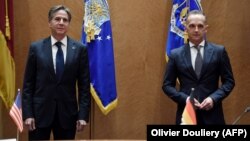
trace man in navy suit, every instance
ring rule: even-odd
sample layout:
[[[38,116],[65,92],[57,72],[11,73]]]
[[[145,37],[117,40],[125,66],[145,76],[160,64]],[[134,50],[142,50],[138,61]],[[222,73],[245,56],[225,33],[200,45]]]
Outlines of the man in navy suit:
[[[48,15],[49,26],[51,30],[51,36],[48,37],[39,41],[33,42],[30,46],[23,83],[22,106],[24,123],[29,130],[29,140],[50,140],[50,133],[53,132],[53,136],[55,140],[65,140],[74,139],[76,131],[82,131],[86,125],[89,119],[90,105],[90,88],[89,69],[87,49],[81,43],[74,40],[67,36],[66,34],[68,30],[71,19],[71,14],[69,9],[62,5],[58,5],[51,8]]]
[[[177,103],[176,122],[178,126],[181,122],[182,114],[187,100],[189,97],[192,88],[195,88],[194,95],[194,104],[196,112],[197,125],[219,124],[223,125],[225,123],[222,105],[222,101],[228,96],[233,89],[235,85],[235,83],[229,58],[224,46],[214,44],[207,41],[204,38],[207,31],[206,18],[202,12],[196,10],[190,12],[187,17],[186,24],[186,31],[188,35],[188,43],[181,47],[176,49],[172,50],[167,67],[165,74],[162,88],[166,95],[168,95],[173,101]],[[176,87],[176,81],[178,78],[179,84],[178,90]]]

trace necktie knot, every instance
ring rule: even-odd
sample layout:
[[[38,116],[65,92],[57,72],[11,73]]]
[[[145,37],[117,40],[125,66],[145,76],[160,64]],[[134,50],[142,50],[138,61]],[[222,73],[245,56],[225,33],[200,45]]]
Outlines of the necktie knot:
[[[194,46],[195,48],[196,49],[198,50],[196,51],[200,51],[201,46],[199,44],[198,46]]]
[[[59,48],[61,48],[62,43],[59,41],[54,44]]]

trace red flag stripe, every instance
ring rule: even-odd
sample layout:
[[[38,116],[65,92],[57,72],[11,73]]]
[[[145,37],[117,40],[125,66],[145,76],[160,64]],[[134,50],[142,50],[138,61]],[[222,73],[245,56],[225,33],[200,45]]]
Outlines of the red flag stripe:
[[[192,104],[190,100],[189,98],[184,109],[182,116],[182,120],[181,125],[187,125],[185,124],[192,125],[197,125],[196,116],[196,114]]]
[[[191,104],[190,99],[187,104],[187,108],[186,108],[189,115],[193,123],[196,124],[196,117],[195,112],[193,108],[192,103]]]
[[[14,104],[11,109],[10,111],[10,115],[12,119],[13,119],[17,126],[20,132],[24,131],[23,130],[23,123],[22,119],[21,115],[22,117],[22,112],[20,108],[19,110],[15,103]]]
[[[21,118],[22,113],[21,112],[19,108],[18,110],[18,108],[15,104],[10,112],[12,112],[14,117],[19,121],[22,121],[22,116]]]

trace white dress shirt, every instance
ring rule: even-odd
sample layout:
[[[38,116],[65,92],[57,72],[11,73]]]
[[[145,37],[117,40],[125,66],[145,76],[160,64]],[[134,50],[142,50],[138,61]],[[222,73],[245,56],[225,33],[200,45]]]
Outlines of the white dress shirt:
[[[190,47],[191,59],[192,64],[193,68],[194,70],[195,68],[195,61],[197,54],[197,49],[196,49],[194,44],[191,42],[189,42]],[[200,48],[200,52],[203,59],[204,53],[205,40],[204,40],[199,44]]]
[[[56,56],[58,48],[55,44],[57,42],[58,42],[52,35],[51,38],[51,42],[52,50],[52,54],[53,64],[55,72],[56,72]],[[63,52],[64,60],[64,65],[66,61],[67,49],[67,36],[65,36],[60,42],[62,43],[61,47]]]

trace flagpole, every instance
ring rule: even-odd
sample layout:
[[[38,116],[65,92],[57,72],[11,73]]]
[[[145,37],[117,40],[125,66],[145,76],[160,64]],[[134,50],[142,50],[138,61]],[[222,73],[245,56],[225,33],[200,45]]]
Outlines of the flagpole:
[[[94,133],[93,135],[94,131],[94,125],[95,111],[95,103],[93,102],[95,102],[93,98],[91,98],[91,115],[89,123],[90,123],[90,139],[91,141],[94,137]]]
[[[19,141],[19,137],[20,133],[19,135],[19,129],[17,127],[17,141]],[[18,95],[20,92],[20,88],[18,88]]]
[[[17,127],[17,141],[19,141],[19,131]]]

